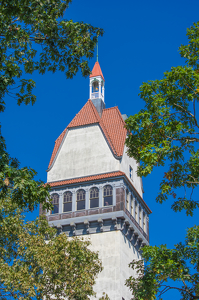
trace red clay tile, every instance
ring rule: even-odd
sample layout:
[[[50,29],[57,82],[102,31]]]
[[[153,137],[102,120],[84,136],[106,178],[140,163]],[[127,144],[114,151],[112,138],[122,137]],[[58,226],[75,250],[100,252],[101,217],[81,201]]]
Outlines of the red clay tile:
[[[90,78],[93,77],[97,76],[101,76],[103,78],[104,82],[105,80],[102,73],[99,63],[100,62],[96,62],[93,68],[92,72],[90,76]]]

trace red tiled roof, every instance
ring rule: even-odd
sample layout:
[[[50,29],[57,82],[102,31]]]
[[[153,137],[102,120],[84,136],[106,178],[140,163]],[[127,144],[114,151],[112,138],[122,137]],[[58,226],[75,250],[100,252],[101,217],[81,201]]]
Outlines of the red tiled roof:
[[[96,175],[89,176],[78,178],[71,179],[46,183],[48,184],[52,187],[61,186],[71,184],[87,182],[95,180],[97,180],[116,177],[122,176],[126,176],[125,177],[128,181],[133,187],[136,192],[139,196],[143,203],[148,209],[150,213],[152,212],[148,206],[135,188],[132,183],[128,178],[124,172],[120,171],[114,171],[116,172],[107,173]]]
[[[101,76],[105,82],[104,76],[103,78],[103,74],[100,67],[99,62],[96,62],[93,68],[92,73],[91,72],[90,78],[93,77],[97,76]]]
[[[54,149],[52,154],[48,168],[50,167],[57,153],[66,132],[68,128],[76,127],[81,126],[98,123],[102,130],[114,154],[119,157],[123,155],[124,145],[127,131],[124,127],[125,123],[117,107],[110,108],[108,109],[104,109],[102,115],[101,119],[94,105],[90,99],[89,99],[82,109],[80,111],[74,118],[58,138],[55,143]]]
[[[61,181],[46,183],[48,184],[52,187],[65,185],[74,183],[78,183],[90,181],[99,179],[103,179],[113,177],[117,177],[123,175],[124,175],[124,173],[120,171],[116,171],[116,172],[107,173],[98,175],[94,175],[85,177],[70,179]]]
[[[67,130],[67,126],[65,129],[57,139],[55,142],[55,144],[52,155],[51,156],[50,162],[49,163],[48,168],[50,167],[57,153],[57,151],[58,151],[62,141]]]
[[[91,100],[88,100],[87,102],[79,112],[70,123],[68,126],[68,128],[82,126],[91,124],[98,123],[100,122],[100,118],[98,113],[94,105]]]
[[[126,138],[127,130],[125,127],[124,129],[125,123],[118,108],[119,107],[111,107],[113,108],[104,109],[102,115],[102,121],[106,129],[117,154],[117,156],[122,156],[123,154],[125,140]]]

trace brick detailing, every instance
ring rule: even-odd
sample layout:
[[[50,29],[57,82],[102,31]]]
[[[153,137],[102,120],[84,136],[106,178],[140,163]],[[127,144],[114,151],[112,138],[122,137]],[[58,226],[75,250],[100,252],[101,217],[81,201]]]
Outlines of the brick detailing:
[[[103,74],[101,70],[101,68],[99,62],[95,62],[95,64],[92,71],[91,75],[89,77],[91,78],[97,76],[101,76],[105,82],[105,80]]]
[[[125,206],[125,192],[123,188],[117,188],[116,191],[116,211],[124,210]]]
[[[79,217],[93,215],[107,213],[116,211],[116,207],[114,206],[108,206],[110,207],[105,207],[93,209],[78,211],[68,213],[64,213],[60,214],[52,215],[47,216],[48,221],[52,221],[64,219],[67,219]]]

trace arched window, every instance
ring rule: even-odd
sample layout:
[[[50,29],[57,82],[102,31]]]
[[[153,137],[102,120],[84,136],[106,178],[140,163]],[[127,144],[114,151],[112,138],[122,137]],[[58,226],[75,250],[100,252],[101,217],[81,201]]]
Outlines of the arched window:
[[[91,188],[90,193],[90,208],[100,207],[99,206],[99,192],[98,188],[94,187],[95,188]]]
[[[53,211],[52,209],[51,214],[59,213],[59,195],[55,193],[51,195],[52,202],[53,206]]]
[[[85,209],[85,198],[86,192],[82,189],[80,190],[78,190],[77,193],[77,210],[81,210]]]
[[[104,206],[107,206],[112,205],[113,201],[112,197],[113,199],[112,187],[110,185],[106,185],[108,186],[105,186],[103,192],[104,202]]]
[[[92,93],[100,92],[99,91],[99,84],[97,80],[93,82],[92,87]]]
[[[72,193],[68,191],[69,192],[65,192],[64,194],[63,203],[63,212],[68,212],[72,211]]]

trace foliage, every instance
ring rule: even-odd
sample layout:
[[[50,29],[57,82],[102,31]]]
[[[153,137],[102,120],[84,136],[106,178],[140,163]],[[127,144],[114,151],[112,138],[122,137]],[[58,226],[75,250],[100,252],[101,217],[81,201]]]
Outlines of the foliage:
[[[0,0],[0,42],[1,46],[0,51],[0,111],[4,111],[5,105],[4,97],[7,95],[15,97],[19,105],[22,103],[34,103],[36,99],[32,93],[35,83],[32,79],[26,79],[24,73],[32,74],[35,70],[42,74],[48,71],[54,72],[58,70],[65,72],[66,78],[72,78],[80,68],[83,75],[87,76],[90,72],[86,59],[93,57],[94,48],[97,40],[97,36],[102,35],[103,31],[88,24],[64,19],[64,14],[69,5],[72,0]]]
[[[42,203],[44,208],[51,208],[51,202],[48,191],[49,191],[49,186],[44,186],[41,181],[35,181],[34,177],[37,173],[32,169],[26,167],[19,169],[19,162],[15,159],[10,158],[10,157],[6,150],[5,142],[2,136],[0,136],[0,203],[5,200],[8,196],[12,199],[12,203],[17,204],[18,208],[27,208],[32,211],[37,204]]]
[[[103,296],[98,300],[110,300],[110,299],[107,294],[103,293]]]
[[[188,229],[186,239],[184,244],[180,243],[176,245],[174,249],[168,249],[165,244],[158,247],[147,246],[143,247],[143,260],[134,260],[129,264],[138,274],[138,278],[131,277],[126,281],[126,285],[131,289],[134,300],[143,300],[145,299],[150,300],[159,298],[162,299],[162,295],[168,291],[168,290],[175,289],[179,291],[183,300],[188,300],[199,299],[199,226],[195,226],[195,227]]]
[[[0,299],[33,299],[49,299],[62,299],[66,297],[69,299],[89,299],[89,296],[94,295],[93,286],[96,276],[102,269],[97,253],[91,251],[88,247],[90,243],[76,238],[68,239],[65,234],[56,234],[56,229],[50,227],[44,217],[31,222],[25,222],[22,211],[12,201],[12,193],[3,200],[0,201]]]
[[[98,254],[89,250],[90,242],[77,239],[68,239],[65,234],[57,235],[55,229],[50,227],[44,217],[31,222],[24,222],[24,211],[33,210],[40,202],[46,210],[52,207],[48,192],[50,188],[39,181],[34,180],[36,173],[33,169],[25,167],[20,169],[18,160],[11,158],[7,152],[4,139],[0,135],[0,299],[61,299],[65,298],[70,299],[84,300],[95,294],[93,290],[96,275],[103,269],[98,258]],[[35,71],[43,74],[47,71],[54,72],[58,70],[64,72],[67,78],[72,78],[80,68],[84,77],[90,73],[87,60],[92,57],[97,38],[103,31],[88,24],[64,19],[64,13],[72,0],[0,0],[0,9],[0,113],[5,110],[5,96],[16,97],[18,105],[23,104],[35,103],[36,98],[32,91],[36,83],[27,77]]]
[[[168,168],[160,185],[160,192],[156,200],[161,203],[167,199],[172,195],[174,199],[172,208],[176,211],[186,210],[187,215],[192,215],[195,208],[199,207],[199,201],[193,198],[193,190],[199,185],[199,152],[198,148],[199,136],[199,121],[197,118],[197,107],[199,99],[199,22],[193,25],[187,32],[189,44],[179,47],[180,55],[186,59],[186,65],[171,68],[171,70],[164,73],[164,79],[146,82],[140,88],[140,96],[145,102],[145,108],[137,114],[126,119],[127,129],[133,134],[129,134],[126,143],[128,147],[128,154],[142,163],[138,170],[138,175],[143,176],[149,175],[155,166],[164,166],[168,163]],[[175,190],[182,187],[185,191],[177,197]]]

